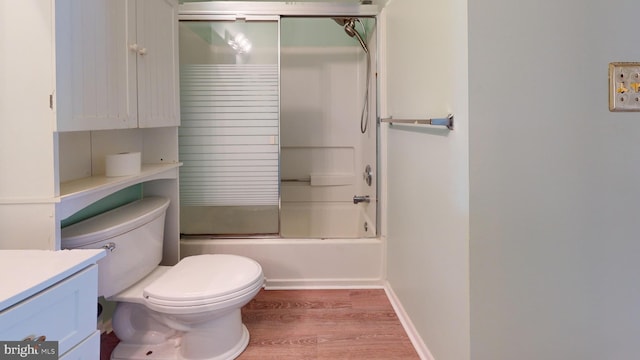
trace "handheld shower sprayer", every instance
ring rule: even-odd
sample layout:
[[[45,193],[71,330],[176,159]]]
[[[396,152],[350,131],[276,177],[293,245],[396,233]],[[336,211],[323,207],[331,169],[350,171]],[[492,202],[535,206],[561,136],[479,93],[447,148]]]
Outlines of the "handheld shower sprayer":
[[[360,129],[362,134],[366,133],[369,123],[369,88],[371,73],[371,55],[364,39],[356,29],[356,22],[360,23],[366,39],[366,29],[360,19],[349,17],[332,18],[335,22],[344,28],[346,34],[357,39],[365,53],[367,62],[364,98],[360,122]]]
[[[355,18],[349,18],[341,17],[339,18],[333,18],[334,21],[344,28],[345,32],[351,37],[355,37],[358,41],[365,52],[368,53],[369,51],[365,41],[360,34],[355,28],[356,21],[360,22],[360,20]]]
[[[343,27],[345,32],[350,36],[356,38],[362,47],[367,59],[367,67],[366,80],[364,94],[364,100],[362,106],[362,111],[360,115],[360,132],[364,134],[369,126],[369,84],[371,77],[371,54],[369,54],[369,49],[366,43],[356,28],[356,20],[362,27],[362,31],[364,31],[365,39],[367,36],[367,30],[360,20],[359,18],[345,17],[332,18],[337,24]]]
[[[345,32],[351,37],[355,37],[359,42],[365,53],[369,53],[368,48],[365,42],[359,33],[355,28],[355,20],[354,18],[350,18],[345,22],[344,27]]]

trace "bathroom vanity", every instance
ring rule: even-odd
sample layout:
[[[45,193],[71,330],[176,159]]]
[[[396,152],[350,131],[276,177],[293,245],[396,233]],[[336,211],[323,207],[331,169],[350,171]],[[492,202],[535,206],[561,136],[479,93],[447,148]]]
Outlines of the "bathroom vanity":
[[[96,329],[97,313],[97,292],[98,282],[97,261],[105,256],[105,250],[64,250],[58,251],[36,250],[0,250],[0,341],[44,340],[49,341],[58,341],[59,359],[98,359],[100,350],[100,332]]]

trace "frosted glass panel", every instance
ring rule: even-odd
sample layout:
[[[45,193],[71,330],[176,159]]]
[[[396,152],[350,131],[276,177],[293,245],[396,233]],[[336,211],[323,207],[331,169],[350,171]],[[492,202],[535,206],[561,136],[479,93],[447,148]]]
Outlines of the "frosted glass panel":
[[[182,213],[190,215],[181,221],[181,232],[189,234],[228,234],[232,235],[278,233],[279,183],[279,93],[278,22],[212,21],[191,22],[182,20],[180,28],[181,98],[181,126],[179,132],[180,161],[184,162],[180,170],[180,190]],[[275,220],[265,222],[265,213],[274,214],[266,217]],[[257,219],[256,214],[262,214],[262,219]]]

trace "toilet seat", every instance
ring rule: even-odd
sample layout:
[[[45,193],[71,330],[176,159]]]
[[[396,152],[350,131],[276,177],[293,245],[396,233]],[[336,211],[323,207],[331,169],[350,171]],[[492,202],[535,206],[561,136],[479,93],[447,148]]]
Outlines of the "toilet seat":
[[[143,291],[144,302],[149,308],[166,313],[183,313],[203,311],[212,307],[223,306],[229,301],[233,301],[247,294],[252,294],[263,285],[264,281],[262,270],[259,264],[253,260],[242,256],[222,254],[207,254],[184,258],[178,263],[145,287]]]

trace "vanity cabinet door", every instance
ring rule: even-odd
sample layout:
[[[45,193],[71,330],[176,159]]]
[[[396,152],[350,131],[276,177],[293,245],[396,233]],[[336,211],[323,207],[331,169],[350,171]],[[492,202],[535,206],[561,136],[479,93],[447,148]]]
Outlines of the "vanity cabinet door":
[[[59,354],[63,354],[75,347],[96,332],[96,316],[98,269],[96,264],[91,266],[31,297],[0,312],[0,339],[7,341],[21,341],[27,339],[36,339],[40,337],[50,341],[58,341]]]

